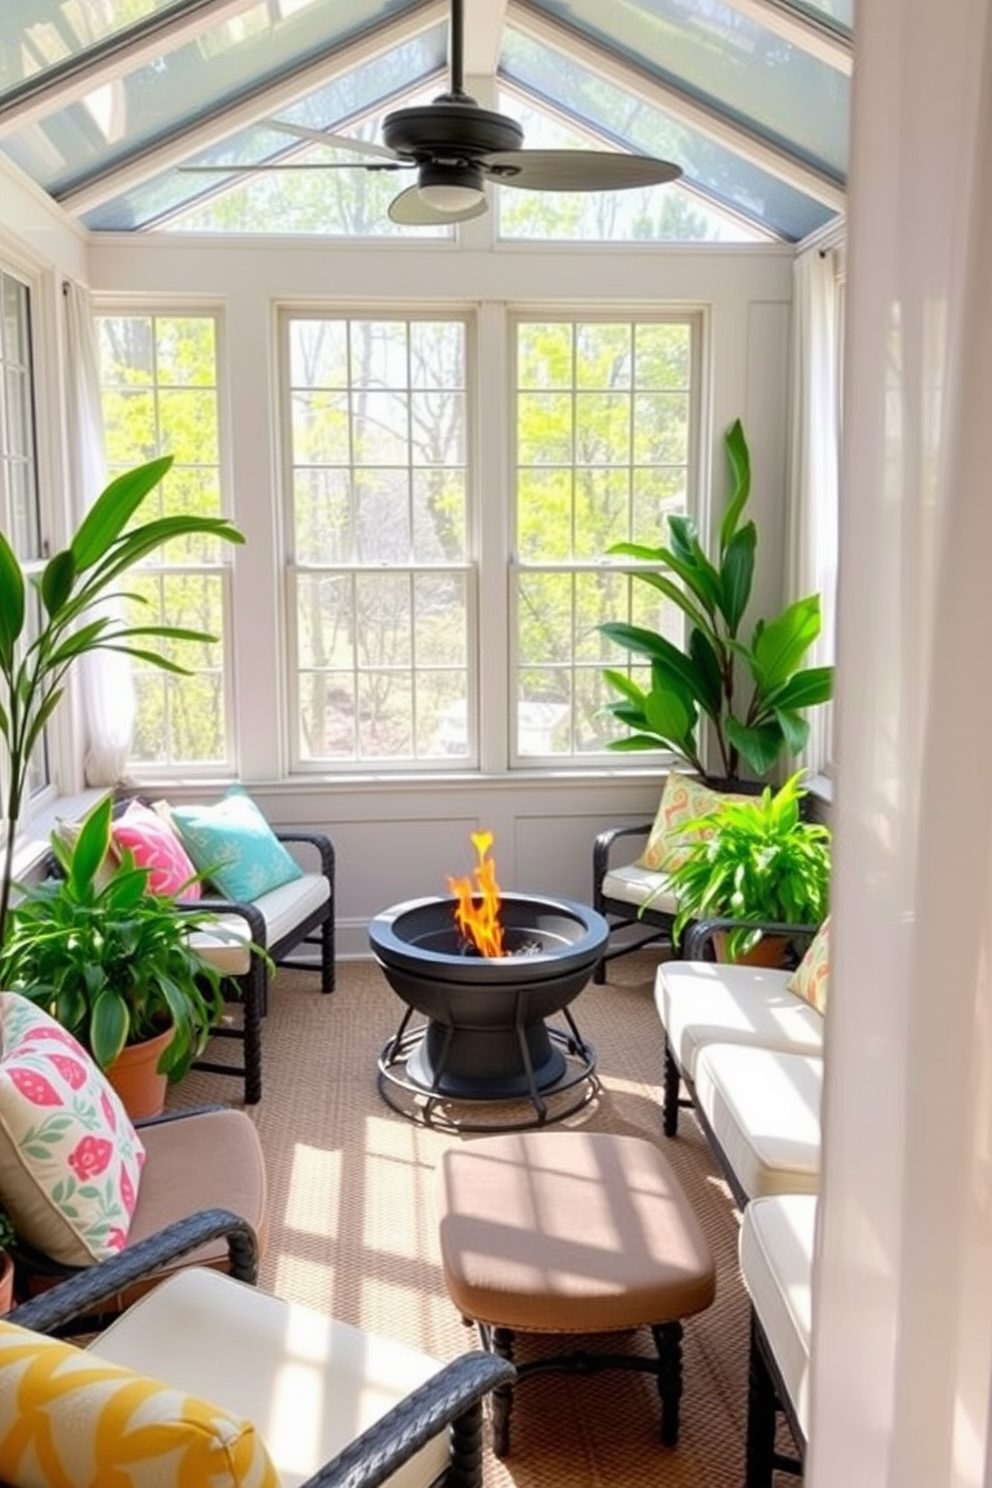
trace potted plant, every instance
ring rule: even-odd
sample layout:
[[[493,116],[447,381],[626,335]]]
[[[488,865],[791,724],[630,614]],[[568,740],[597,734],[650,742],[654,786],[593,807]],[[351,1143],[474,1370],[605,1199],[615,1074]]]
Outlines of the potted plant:
[[[672,931],[675,942],[688,922],[721,917],[750,923],[819,926],[828,913],[831,858],[829,829],[824,825],[802,820],[799,803],[806,793],[799,783],[804,771],[792,775],[776,793],[767,786],[759,797],[722,802],[717,808],[685,825],[686,835],[699,834],[680,863],[667,874],[667,887],[675,896],[679,907]],[[740,927],[727,932],[724,959],[737,960],[747,957],[761,938],[761,931]]]
[[[687,516],[668,516],[668,545],[617,544],[608,551],[655,565],[655,569],[633,568],[633,577],[657,590],[681,610],[688,624],[684,649],[655,631],[620,621],[599,625],[601,633],[651,662],[651,685],[643,689],[624,672],[609,668],[603,675],[621,696],[607,709],[632,732],[609,746],[616,751],[672,749],[703,776],[707,776],[700,728],[704,719],[710,723],[719,767],[711,773],[725,782],[737,782],[742,762],[760,779],[767,779],[783,749],[794,756],[803,749],[810,729],[803,712],[832,696],[833,667],[802,667],[802,660],[820,632],[820,596],[811,594],[789,605],[776,618],[756,621],[748,644],[740,633],[751,597],[757,542],[755,522],[742,520],[750,492],[750,454],[742,425],[738,419],[724,437],[734,488],[720,526],[718,560],[712,563],[703,550],[694,522]]]
[[[170,469],[172,457],[166,455],[119,476],[107,486],[86,515],[67,548],[51,557],[38,577],[26,574],[6,537],[0,531],[0,736],[7,752],[6,793],[1,824],[6,833],[0,882],[0,947],[4,942],[11,895],[14,847],[33,752],[64,691],[67,675],[78,657],[98,650],[114,650],[182,676],[187,670],[174,660],[149,647],[149,640],[213,642],[214,636],[172,625],[133,625],[120,618],[106,602],[124,597],[116,586],[124,573],[138,561],[168,543],[193,534],[206,534],[231,542],[244,542],[242,534],[225,519],[182,514],[160,517],[136,526],[131,523],[142,503]]]
[[[53,835],[52,847],[62,874],[28,886],[10,908],[7,939],[0,953],[0,985],[19,992],[46,1010],[81,1042],[115,1085],[133,1115],[150,1115],[163,1107],[166,1082],[185,1075],[223,1014],[222,974],[194,950],[189,933],[212,917],[180,906],[172,895],[148,892],[149,869],[136,867],[129,851],[111,873],[100,873],[110,849],[112,804],[109,796],[89,813],[72,848]],[[137,1046],[144,1046],[155,1041],[145,1052],[157,1077],[155,1095],[130,1101],[118,1064]]]

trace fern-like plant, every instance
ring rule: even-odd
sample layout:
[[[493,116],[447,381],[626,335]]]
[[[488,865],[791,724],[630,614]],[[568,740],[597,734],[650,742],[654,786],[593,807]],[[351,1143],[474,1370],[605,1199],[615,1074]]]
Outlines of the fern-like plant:
[[[148,892],[149,869],[136,867],[130,852],[109,874],[104,870],[110,845],[112,804],[108,797],[89,812],[71,849],[54,834],[52,844],[62,875],[26,886],[9,911],[7,939],[0,953],[0,984],[39,1005],[74,1035],[102,1069],[107,1069],[125,1045],[140,1042],[172,1028],[173,1035],[159,1062],[158,1070],[174,1081],[186,1073],[225,1011],[221,973],[194,950],[189,934],[199,926],[217,927],[210,912],[180,909],[173,896]]]
[[[676,897],[679,908],[672,932],[676,941],[690,921],[718,917],[750,922],[819,926],[828,914],[831,859],[831,835],[827,826],[802,820],[800,802],[806,793],[800,783],[804,771],[798,771],[774,794],[769,786],[753,799],[728,801],[686,825],[685,836],[699,835],[682,862],[667,875],[666,886]],[[750,949],[761,934],[741,927],[728,935],[727,950],[731,960]]]

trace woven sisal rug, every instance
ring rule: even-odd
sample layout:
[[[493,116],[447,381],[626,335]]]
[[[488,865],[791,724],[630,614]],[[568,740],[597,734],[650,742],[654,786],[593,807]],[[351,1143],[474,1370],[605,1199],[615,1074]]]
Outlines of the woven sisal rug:
[[[416,1125],[388,1108],[376,1088],[376,1059],[398,1022],[403,1007],[373,963],[345,963],[338,968],[338,989],[330,998],[320,995],[316,972],[282,971],[273,985],[264,1033],[263,1101],[251,1110],[266,1153],[270,1185],[271,1236],[260,1285],[370,1330],[389,1334],[445,1360],[477,1344],[446,1298],[438,1257],[432,1203],[433,1168],[443,1147],[464,1138]],[[611,964],[609,983],[585,989],[571,1007],[583,1036],[596,1046],[602,1090],[595,1101],[564,1123],[602,1131],[635,1133],[657,1140],[674,1167],[713,1248],[718,1270],[717,1300],[710,1310],[686,1322],[681,1437],[675,1450],[658,1443],[659,1407],[653,1377],[627,1372],[572,1376],[541,1374],[529,1378],[515,1395],[512,1454],[503,1462],[487,1457],[486,1488],[738,1488],[743,1479],[748,1307],[736,1268],[737,1214],[694,1120],[685,1114],[675,1142],[660,1135],[662,1036],[652,997],[655,958],[644,952]],[[238,1103],[240,1084],[224,1077],[194,1073],[174,1092],[169,1104]],[[610,1347],[645,1348],[647,1341],[633,1334]]]

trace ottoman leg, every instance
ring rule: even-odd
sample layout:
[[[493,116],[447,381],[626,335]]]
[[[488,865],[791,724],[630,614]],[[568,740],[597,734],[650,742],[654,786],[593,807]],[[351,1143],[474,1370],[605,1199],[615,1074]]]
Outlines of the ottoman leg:
[[[678,1443],[680,1403],[683,1390],[682,1367],[682,1344],[683,1328],[679,1321],[652,1325],[652,1331],[659,1358],[658,1387],[661,1404],[661,1440],[664,1445],[674,1447]]]
[[[502,1384],[495,1387],[491,1394],[493,1451],[497,1458],[506,1458],[510,1449],[510,1419],[513,1402],[512,1385]],[[507,1328],[480,1323],[478,1325],[482,1343],[485,1348],[508,1362],[513,1363],[513,1331]]]

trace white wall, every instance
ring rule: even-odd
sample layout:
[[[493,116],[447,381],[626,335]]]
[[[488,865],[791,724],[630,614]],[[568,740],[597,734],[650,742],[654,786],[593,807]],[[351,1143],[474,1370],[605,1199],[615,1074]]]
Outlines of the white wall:
[[[28,253],[50,257],[101,296],[147,303],[183,303],[221,307],[227,355],[223,414],[230,430],[233,515],[249,539],[236,564],[234,602],[238,625],[249,627],[252,675],[235,678],[240,773],[274,823],[325,829],[338,852],[340,948],[344,955],[366,955],[365,923],[372,914],[401,899],[445,891],[447,875],[466,873],[472,865],[471,831],[492,829],[500,881],[506,889],[529,889],[589,900],[593,836],[605,824],[651,818],[661,780],[656,770],[510,775],[497,760],[476,775],[421,778],[285,778],[283,742],[271,698],[280,686],[281,660],[277,501],[278,439],[274,364],[275,305],[296,302],[455,303],[498,315],[504,306],[605,305],[632,308],[660,301],[703,311],[706,325],[704,424],[715,431],[708,457],[719,509],[725,488],[722,431],[740,414],[748,430],[754,466],[753,509],[762,533],[755,612],[779,605],[781,589],[791,251],[784,247],[638,247],[623,253],[598,249],[372,244],[357,248],[313,242],[111,236],[91,239],[81,262],[78,237],[31,187],[22,188],[14,217]],[[174,798],[217,795],[221,782],[169,788]],[[482,368],[496,395],[499,371]]]

